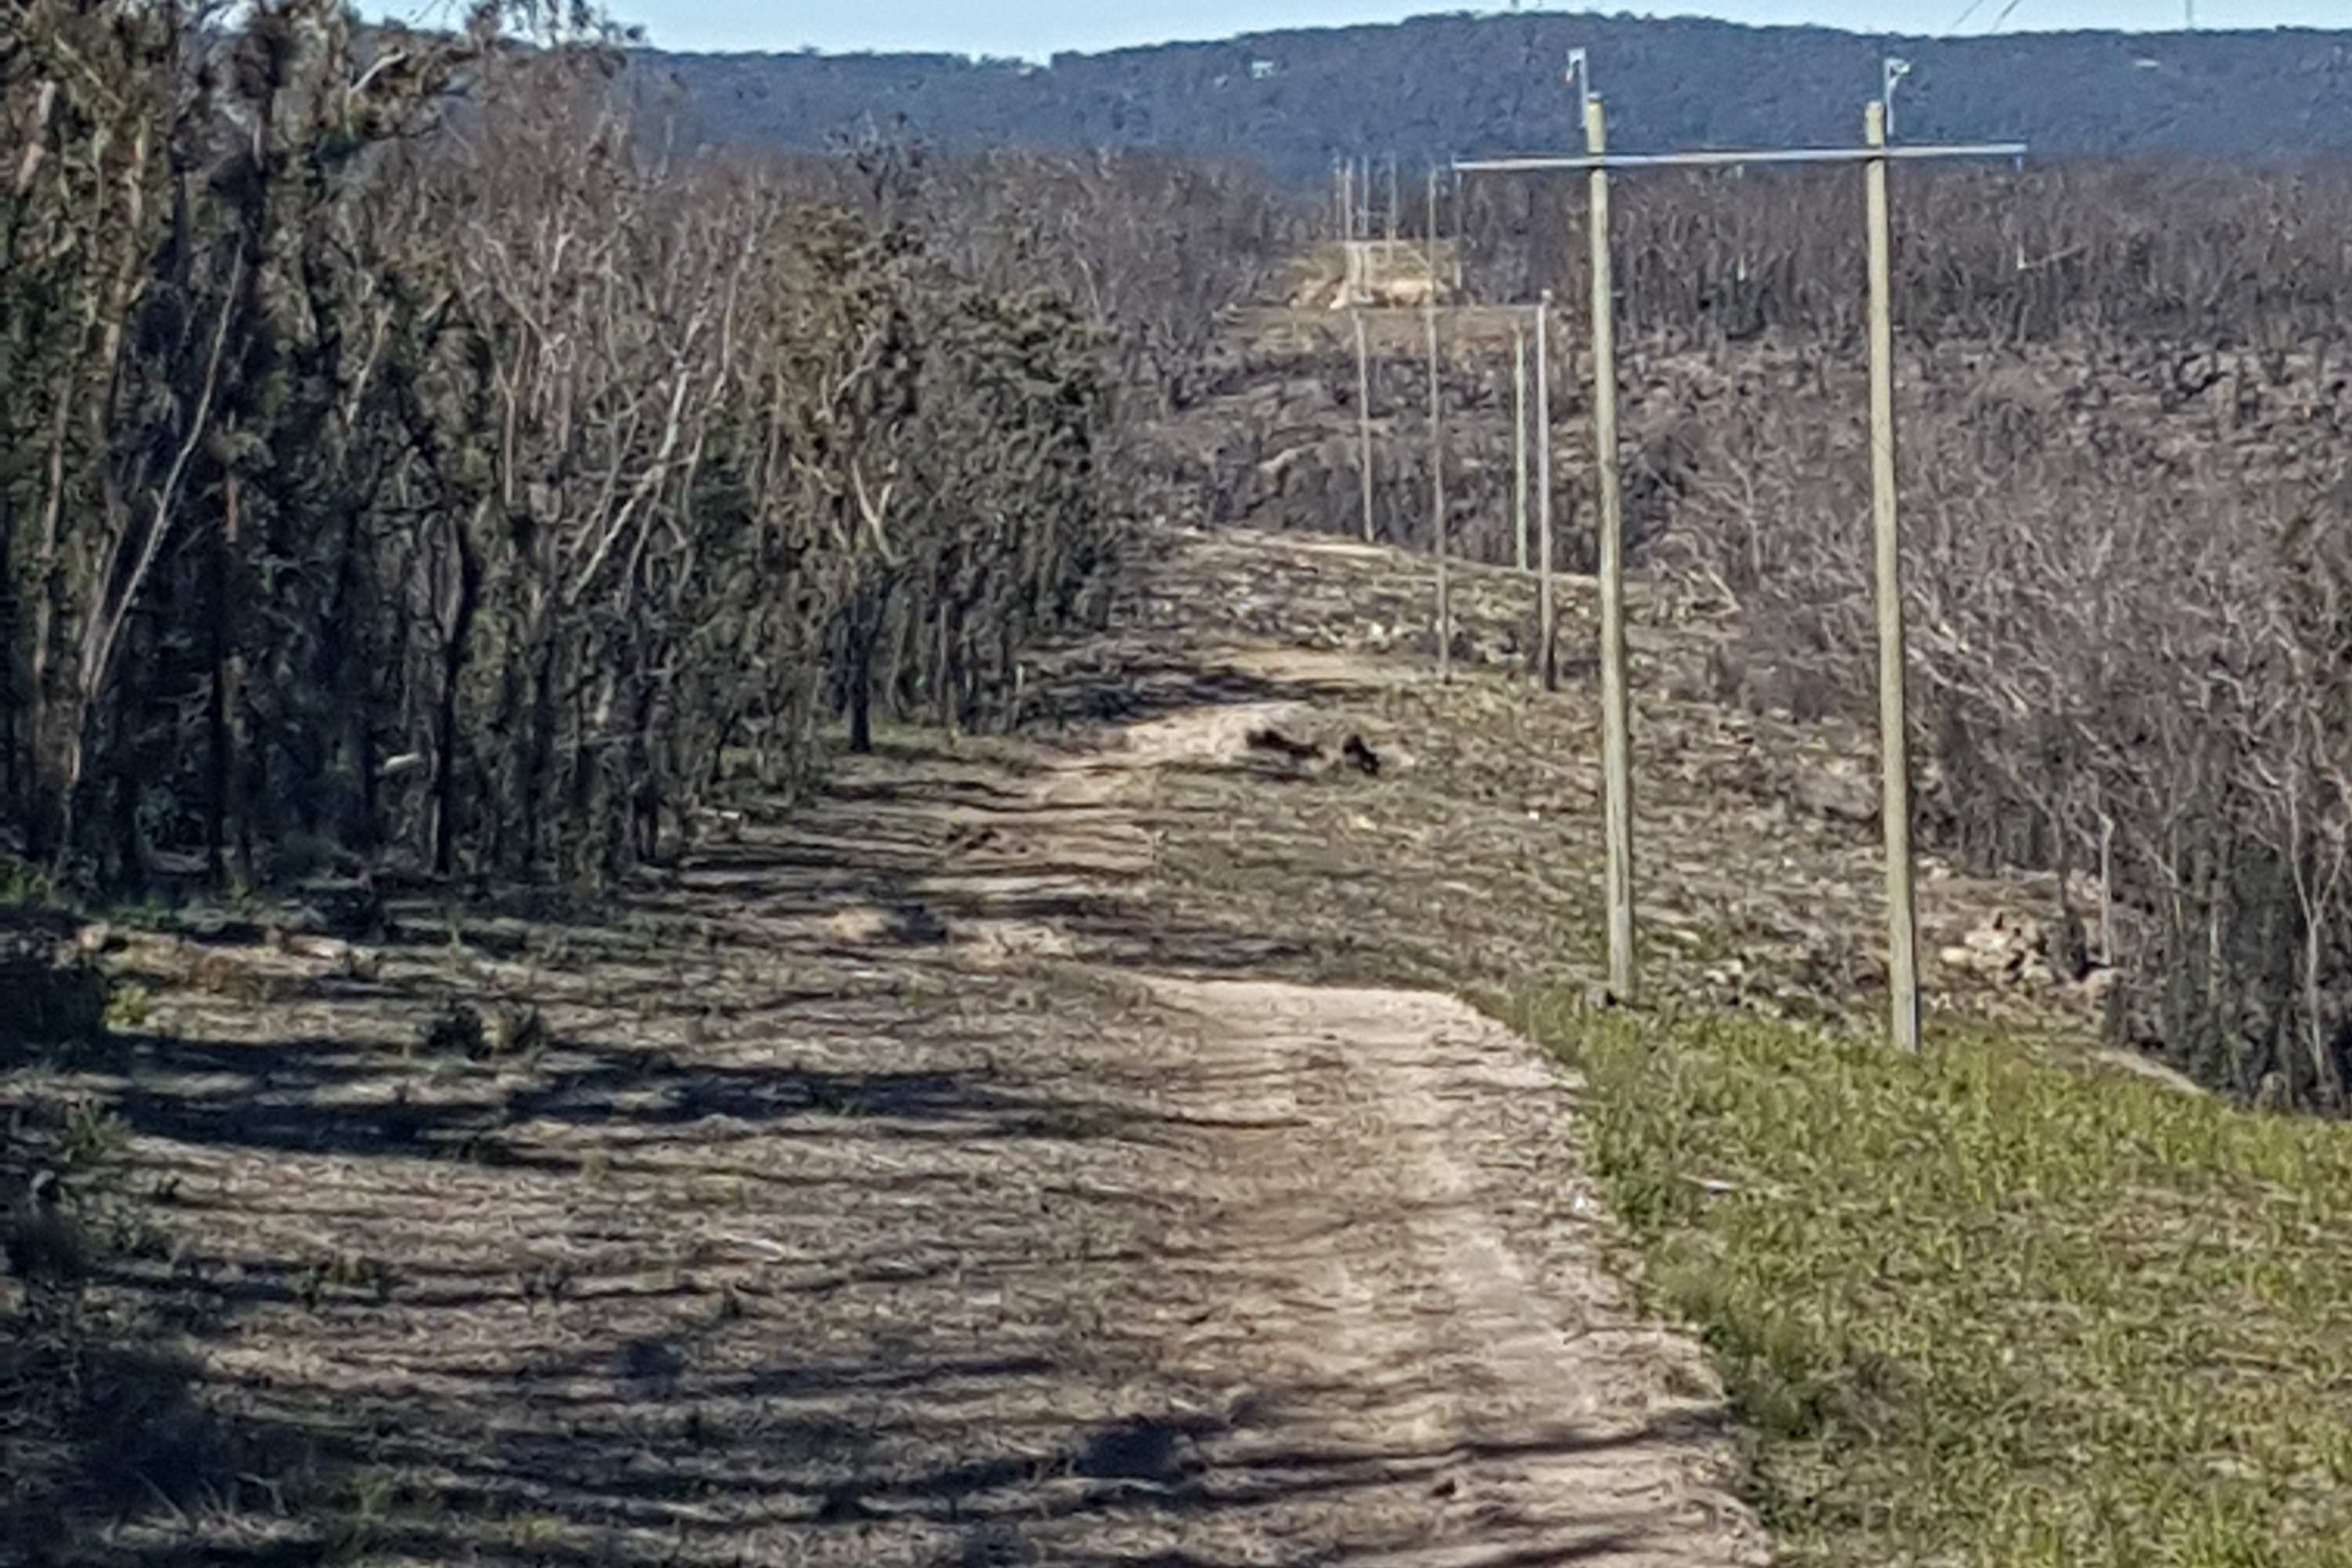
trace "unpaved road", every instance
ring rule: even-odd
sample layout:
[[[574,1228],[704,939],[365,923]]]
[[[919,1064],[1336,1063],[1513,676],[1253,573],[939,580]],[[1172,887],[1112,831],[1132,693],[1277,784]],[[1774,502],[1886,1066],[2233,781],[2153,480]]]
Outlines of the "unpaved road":
[[[1755,1522],[1734,1500],[1713,1379],[1695,1346],[1635,1319],[1602,1262],[1600,1208],[1576,1162],[1573,1084],[1528,1044],[1450,996],[1157,972],[1118,971],[1142,992],[1163,1117],[1187,1130],[1152,1184],[1178,1201],[1135,1283],[1164,1301],[1154,1357],[1186,1383],[1223,1386],[1221,1419],[1184,1447],[1183,1478],[1156,1533],[1171,1562],[1353,1562],[1412,1564],[1753,1563],[1764,1559]],[[1234,703],[1191,709],[1115,733],[1115,750],[1057,765],[1010,810],[971,814],[1006,859],[1055,858],[1080,840],[1097,847],[1098,874],[1149,879],[1147,817],[1157,768],[1231,762],[1255,731],[1298,718],[1294,705]],[[950,873],[927,881],[926,893],[959,903],[969,929],[1070,952],[1081,945],[996,912],[1038,890],[1023,878]],[[1076,1560],[1106,1560],[1080,1533],[1055,1548]],[[1181,1498],[1210,1506],[1191,1524]]]
[[[149,1033],[8,1091],[97,1097],[122,1118],[161,1238],[109,1279],[114,1302],[194,1330],[186,1402],[152,1395],[131,1447],[101,1434],[17,1496],[6,1545],[26,1563],[252,1553],[255,1561],[556,1563],[1679,1564],[1761,1563],[1710,1370],[1690,1342],[1638,1320],[1603,1260],[1609,1234],[1579,1160],[1575,1084],[1522,1040],[1444,994],[1297,984],[1320,937],[1255,921],[1249,940],[1161,874],[1178,774],[1232,763],[1255,729],[1303,712],[1174,659],[1147,712],[1045,745],[908,749],[852,765],[824,799],[712,850],[679,879],[587,918],[543,913],[416,934],[358,976],[262,951],[143,959],[158,998]],[[450,1003],[540,1008],[547,1042],[506,1055],[417,1047]]]

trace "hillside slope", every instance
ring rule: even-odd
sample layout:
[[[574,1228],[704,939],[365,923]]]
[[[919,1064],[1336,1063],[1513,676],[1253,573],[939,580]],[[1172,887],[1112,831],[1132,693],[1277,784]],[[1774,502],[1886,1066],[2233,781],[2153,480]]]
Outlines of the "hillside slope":
[[[1589,47],[1620,145],[1629,149],[1780,144],[1847,139],[1857,131],[1860,104],[1876,91],[1882,55],[1903,55],[1915,64],[1902,95],[1899,133],[1910,139],[2022,137],[2044,156],[2171,154],[2219,158],[2284,158],[2352,151],[2352,30],[2136,35],[2105,32],[1939,38],[1857,35],[1823,28],[1757,28],[1705,20],[1553,14],[1538,16],[1427,16],[1391,26],[1272,32],[1223,40],[1055,57],[1048,67],[940,55],[648,54],[649,79],[674,82],[692,132],[708,141],[814,149],[865,133],[910,134],[941,146],[1144,147],[1261,163],[1283,179],[1318,179],[1339,154],[1396,155],[1409,167],[1453,153],[1563,147],[1581,142],[1574,100],[1560,86],[1566,51]]]
[[[382,944],[265,939],[255,925],[92,933],[141,990],[109,1037],[25,1053],[0,1075],[0,1110],[70,1194],[65,1223],[13,1211],[0,1302],[0,1458],[20,1489],[0,1556],[75,1565],[249,1555],[362,1563],[1592,1563],[1669,1568],[1790,1563],[2259,1563],[2341,1568],[2352,1450],[2343,1352],[2351,1264],[2331,1207],[2351,1155],[2339,1128],[2252,1116],[2212,1098],[2074,1074],[1973,1026],[2001,1016],[2064,1033],[2084,999],[2048,978],[1935,973],[1937,1053],[1918,1063],[1835,1042],[1837,1018],[1876,1013],[1871,827],[1773,778],[1833,773],[1862,737],[1755,724],[1668,690],[1707,632],[1639,605],[1645,1008],[1597,1016],[1572,1001],[1594,968],[1592,682],[1537,692],[1498,645],[1528,610],[1516,574],[1465,573],[1456,679],[1440,685],[1410,633],[1427,608],[1426,561],[1395,552],[1244,532],[1167,531],[1117,628],[1038,663],[1027,733],[1003,742],[899,731],[798,810],[753,807],[740,835],[593,906],[400,903]],[[1922,915],[1938,938],[2032,894],[1930,870]],[[1504,994],[1590,1078],[1549,1072],[1526,1040],[1446,997]],[[1648,1259],[1629,1281],[1616,1216]]]
[[[373,1564],[1160,1564],[1377,1562],[1402,1568],[1577,1561],[1617,1568],[1753,1568],[1768,1560],[1719,1388],[1696,1340],[1643,1313],[1622,1278],[1582,1149],[1577,1087],[1521,1037],[1436,988],[1313,984],[1317,965],[1371,958],[1330,942],[1309,911],[1276,924],[1187,880],[1170,857],[1188,788],[1243,789],[1278,821],[1250,731],[1315,708],[1334,722],[1417,674],[1406,661],[1309,657],[1192,604],[1225,587],[1222,554],[1177,535],[1117,634],[1063,649],[1033,686],[1042,723],[1008,741],[897,731],[794,809],[768,797],[687,865],[583,904],[396,901],[368,945],[198,918],[171,931],[84,929],[123,984],[109,1033],[0,1055],[0,1194],[61,1169],[65,1205],[0,1207],[1,1561],[68,1568],[243,1557]],[[1425,807],[1400,750],[1389,768],[1294,789],[1397,824]],[[1262,538],[1243,547],[1268,566],[1314,564],[1297,546]],[[1326,629],[1309,595],[1296,629]]]

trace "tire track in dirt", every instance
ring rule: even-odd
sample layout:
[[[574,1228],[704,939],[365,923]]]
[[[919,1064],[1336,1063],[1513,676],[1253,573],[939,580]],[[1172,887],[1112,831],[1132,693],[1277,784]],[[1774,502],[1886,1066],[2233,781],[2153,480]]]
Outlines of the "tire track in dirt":
[[[1174,1122],[1195,1131],[1185,1217],[1170,1226],[1161,1289],[1213,1306],[1162,1348],[1171,1368],[1210,1383],[1247,1369],[1246,1385],[1286,1392],[1235,1404],[1245,1418],[1196,1446],[1202,1495],[1237,1495],[1251,1484],[1345,1483],[1352,1506],[1309,1527],[1325,1537],[1271,1561],[1347,1561],[1418,1568],[1578,1562],[1633,1565],[1753,1564],[1769,1558],[1757,1521],[1740,1500],[1718,1387],[1697,1346],[1638,1319],[1602,1260],[1607,1236],[1574,1141],[1575,1083],[1528,1042],[1448,995],[1129,969],[1181,1044],[1163,1101]],[[1233,760],[1255,731],[1299,721],[1303,704],[1286,700],[1192,708],[1129,727],[1105,752],[1063,763],[1033,786],[1034,855],[1063,861],[1088,853],[1106,874],[1150,878],[1153,770]],[[981,941],[1025,951],[1084,952],[1062,932],[994,935],[984,898],[971,912]],[[999,894],[1037,890],[999,879]]]
[[[1349,658],[1265,649],[1229,660],[1160,640],[1143,719],[1051,742],[906,744],[664,877],[566,916],[477,911],[343,973],[273,947],[154,948],[152,1030],[58,1067],[53,1089],[114,1107],[137,1177],[178,1194],[104,1289],[113,1304],[189,1322],[187,1403],[128,1461],[107,1441],[58,1460],[138,1481],[73,1563],[218,1559],[615,1568],[759,1564],[1495,1567],[1558,1563],[1706,1568],[1762,1561],[1705,1358],[1634,1314],[1603,1262],[1608,1238],[1576,1147],[1576,1085],[1522,1040],[1443,994],[1305,984],[1322,938],[1206,896],[1157,862],[1187,817],[1177,776],[1232,765],[1261,725],[1307,726],[1355,668]],[[530,1050],[435,1048],[432,1033],[459,1003],[540,1020]]]
[[[1284,1439],[1321,1454],[1370,1454],[1424,1496],[1423,1542],[1368,1547],[1363,1561],[1420,1565],[1496,1561],[1683,1564],[1752,1562],[1753,1527],[1721,1494],[1725,1479],[1704,1368],[1684,1345],[1627,1321],[1623,1300],[1604,1275],[1525,1254],[1506,1216],[1535,1203],[1594,1245],[1574,1172],[1517,1143],[1501,1105],[1564,1117],[1573,1112],[1564,1087],[1516,1037],[1445,997],[1260,983],[1157,981],[1153,994],[1191,1016],[1207,1078],[1265,1087],[1203,1101],[1208,1117],[1242,1129],[1288,1113],[1288,1126],[1227,1135],[1221,1247],[1259,1262],[1263,1274],[1234,1298],[1250,1336],[1276,1351],[1293,1384],[1344,1391],[1344,1396],[1283,1413]],[[1570,1199],[1528,1191],[1535,1182],[1564,1184]]]

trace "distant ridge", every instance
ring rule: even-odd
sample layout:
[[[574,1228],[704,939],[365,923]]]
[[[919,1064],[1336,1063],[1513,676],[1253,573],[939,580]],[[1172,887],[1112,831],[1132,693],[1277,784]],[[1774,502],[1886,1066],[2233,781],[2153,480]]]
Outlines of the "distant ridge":
[[[2352,153],[2352,30],[2134,34],[2093,31],[1933,38],[1715,22],[1549,14],[1426,16],[1398,24],[1260,33],[1234,39],[1055,56],[1048,67],[944,55],[645,54],[649,78],[669,72],[684,91],[686,130],[705,142],[815,149],[870,132],[918,137],[936,146],[1141,147],[1256,162],[1286,180],[1320,179],[1340,153],[1399,154],[1410,168],[1453,153],[1549,150],[1581,143],[1574,102],[1561,82],[1567,49],[1589,47],[1612,116],[1613,143],[1631,151],[1851,139],[1888,53],[1914,62],[1897,104],[1905,139],[2025,138],[2045,157],[2164,154],[2264,162]]]

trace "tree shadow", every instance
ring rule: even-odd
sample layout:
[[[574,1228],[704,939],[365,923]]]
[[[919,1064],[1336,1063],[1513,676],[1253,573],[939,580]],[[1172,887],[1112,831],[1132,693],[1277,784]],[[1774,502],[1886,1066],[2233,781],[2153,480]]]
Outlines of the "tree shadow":
[[[425,905],[396,919],[413,963],[387,979],[316,973],[255,1007],[275,1024],[234,1038],[119,1037],[88,1047],[75,1069],[119,1084],[110,1109],[164,1173],[266,1170],[271,1179],[156,1201],[171,1245],[130,1244],[97,1259],[45,1342],[28,1334],[0,1353],[0,1386],[74,1389],[31,1443],[14,1443],[0,1552],[29,1565],[370,1561],[649,1565],[796,1553],[831,1562],[1246,1563],[1275,1533],[1455,1468],[1577,1450],[1572,1434],[1522,1453],[1318,1448],[1234,1406],[1104,1410],[1169,1381],[1146,1326],[1073,1327],[1087,1270],[1176,1258],[1150,1237],[1165,1205],[1122,1177],[1135,1151],[1195,1135],[1100,1061],[1088,1075],[1024,1068],[1034,1014],[959,1014],[951,998],[981,982],[961,945],[974,931],[1030,924],[1062,933],[1071,953],[1010,967],[1008,984],[1078,961],[1161,971],[1256,973],[1318,962],[1309,945],[1164,905],[1141,877],[1069,844],[1107,814],[1009,787],[944,747],[914,746],[684,868],[590,903],[520,895],[467,909],[436,939]],[[575,942],[616,1022],[559,1035],[529,1061],[404,1060],[386,1047],[383,1018],[433,1005],[450,983],[415,969],[450,934],[474,955],[508,960]],[[1316,700],[1319,688],[1169,662],[1067,671],[1031,690],[1036,716],[1129,721],[1204,705]],[[262,1320],[316,1352],[273,1363],[172,1354],[192,1334],[223,1344]],[[685,980],[669,960],[700,943],[761,970],[724,996]],[[1493,1565],[1576,1561],[1619,1528],[1598,1519],[1577,1542],[1495,1547]],[[1003,1219],[1024,1205],[1060,1211],[1081,1247],[1040,1252]],[[1350,1534],[1366,1550],[1412,1545],[1426,1523],[1409,1510]],[[517,1196],[504,1233],[469,1227],[491,1172]],[[972,843],[975,829],[1063,846],[1032,857]],[[922,1030],[951,1032],[953,1053],[886,1052]],[[610,1260],[571,1261],[603,1227],[627,1231]],[[1329,1394],[1305,1386],[1257,1390],[1275,1409]],[[951,1218],[903,1235],[892,1216],[927,1209]]]
[[[1024,689],[1020,717],[1023,731],[1085,724],[1135,723],[1189,710],[1292,701],[1307,706],[1339,694],[1343,689],[1331,683],[1267,677],[1160,649],[1130,649],[1097,645],[1078,655],[1048,661],[1049,675]]]
[[[111,1539],[125,1524],[217,1507],[247,1478],[277,1477],[278,1487],[306,1485],[318,1475],[316,1447],[300,1432],[226,1413],[198,1395],[205,1378],[200,1364],[180,1348],[189,1330],[212,1323],[213,1310],[173,1311],[166,1290],[127,1289],[104,1280],[71,1286],[52,1279],[31,1284],[0,1335],[0,1410],[6,1417],[0,1455],[8,1482],[0,1491],[0,1560],[31,1568],[139,1560],[179,1561],[178,1554],[120,1550]]]

